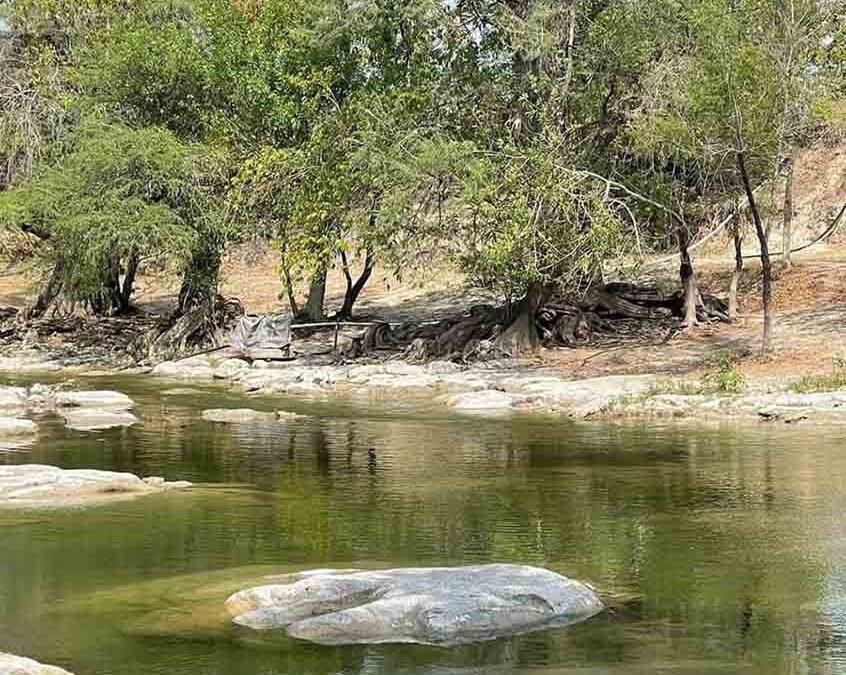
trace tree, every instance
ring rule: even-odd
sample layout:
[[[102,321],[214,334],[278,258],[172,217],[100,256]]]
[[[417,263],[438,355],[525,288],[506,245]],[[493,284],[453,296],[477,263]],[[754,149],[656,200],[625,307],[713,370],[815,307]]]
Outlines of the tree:
[[[84,306],[97,314],[121,313],[129,309],[135,275],[140,264],[154,260],[179,270],[187,268],[196,250],[203,248],[204,224],[215,215],[213,202],[207,198],[201,166],[202,149],[179,143],[169,131],[155,128],[136,130],[114,123],[87,120],[78,133],[71,152],[56,164],[37,171],[31,180],[0,194],[0,217],[5,224],[30,232],[42,242],[37,253],[50,271],[47,285],[29,311],[30,316],[43,313],[61,298]]]
[[[643,121],[650,131],[645,135],[665,160],[694,166],[697,179],[715,200],[734,200],[741,194],[748,207],[758,240],[762,270],[762,297],[764,309],[762,353],[769,350],[772,325],[771,300],[772,272],[766,228],[755,192],[757,187],[772,178],[784,155],[784,149],[800,128],[807,129],[812,122],[813,96],[817,92],[811,67],[812,51],[800,48],[805,41],[790,43],[787,72],[783,60],[773,58],[773,44],[778,42],[786,25],[781,3],[764,0],[750,0],[741,4],[712,0],[704,0],[690,6],[681,18],[689,30],[690,37],[676,46],[657,67],[674,73],[673,79],[659,78],[663,85],[653,97],[654,107]],[[803,22],[821,10],[820,3],[806,2]],[[795,101],[797,86],[792,79],[805,77],[803,102]]]

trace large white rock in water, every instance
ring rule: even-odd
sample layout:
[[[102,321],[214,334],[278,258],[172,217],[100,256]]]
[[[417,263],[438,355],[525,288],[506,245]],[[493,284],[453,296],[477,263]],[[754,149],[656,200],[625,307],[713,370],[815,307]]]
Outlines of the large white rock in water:
[[[258,411],[250,409],[210,409],[202,412],[202,419],[208,421],[224,423],[243,423],[265,421],[275,421],[277,418],[276,413]]]
[[[0,417],[0,438],[10,437],[31,436],[37,433],[37,427],[35,423],[29,420],[11,417]]]
[[[437,645],[452,645],[489,639],[582,621],[603,610],[603,603],[587,585],[541,568],[506,564],[446,568],[411,568],[380,571],[343,571],[321,570],[303,573],[292,584],[259,586],[236,593],[226,601],[226,608],[237,624],[256,629],[286,628],[290,636],[323,644],[382,643],[415,643]]]
[[[130,409],[134,407],[134,403],[130,397],[120,392],[112,391],[71,391],[63,389],[61,385],[54,386],[37,383],[27,389],[18,387],[0,387],[0,408],[14,408],[41,411],[52,411],[78,407],[107,409],[117,411]]]
[[[96,500],[106,497],[113,497],[160,492],[164,490],[182,488],[190,486],[186,481],[167,482],[157,477],[142,479],[131,473],[91,470],[66,470],[54,466],[30,464],[26,465],[0,465],[0,504],[31,504]]]
[[[94,409],[81,408],[64,411],[62,415],[68,428],[81,431],[96,431],[108,429],[115,427],[121,427],[131,426],[140,420],[133,414],[124,410]]]
[[[0,408],[26,408],[27,390],[22,387],[2,386],[0,389]]]
[[[100,408],[108,408],[118,410],[129,410],[135,405],[130,397],[120,392],[112,391],[70,391],[57,394],[57,401],[59,405]]]
[[[45,665],[31,659],[0,652],[0,675],[71,675],[68,671],[55,666]]]

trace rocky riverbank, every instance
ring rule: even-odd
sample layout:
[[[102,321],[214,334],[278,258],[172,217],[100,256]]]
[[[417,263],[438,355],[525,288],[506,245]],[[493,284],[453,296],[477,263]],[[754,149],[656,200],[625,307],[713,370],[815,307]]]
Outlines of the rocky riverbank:
[[[360,400],[392,398],[398,396],[424,398],[463,414],[501,416],[524,410],[562,415],[579,420],[641,418],[651,419],[732,420],[795,423],[810,419],[831,423],[846,422],[846,389],[809,393],[793,393],[790,386],[801,377],[749,381],[738,394],[704,390],[698,381],[657,374],[613,375],[576,380],[560,369],[535,366],[508,359],[464,365],[446,361],[433,361],[423,365],[394,360],[368,363],[336,364],[329,359],[282,362],[256,361],[252,363],[224,351],[120,373],[145,374],[189,382],[225,382],[245,392],[264,395],[284,394],[312,398],[339,396]],[[118,394],[106,401],[104,392],[69,392],[54,400],[61,404],[93,408],[89,413],[78,407],[60,410],[71,427],[97,429],[97,425],[130,424],[134,421]],[[116,371],[86,371],[45,360],[36,353],[0,359],[0,371],[28,374],[40,372],[65,372],[76,375],[111,375]],[[8,388],[0,391],[0,408],[19,403],[22,392]],[[22,424],[10,422],[8,433],[26,434]],[[93,409],[109,417],[94,420]],[[38,394],[30,399],[40,401]]]
[[[846,422],[846,390],[810,393],[796,393],[789,391],[793,380],[787,378],[749,382],[742,392],[676,393],[696,387],[694,381],[669,378],[661,375],[616,375],[584,379],[573,379],[555,369],[531,367],[514,361],[490,362],[466,366],[440,360],[420,366],[399,361],[364,365],[296,365],[289,363],[248,362],[235,358],[213,358],[201,356],[183,361],[162,363],[152,370],[155,375],[192,380],[225,380],[249,392],[311,396],[345,395],[358,398],[403,395],[427,396],[460,413],[486,415],[502,415],[522,410],[561,414],[576,419],[652,418],[673,419],[727,419],[794,423],[813,418],[833,423]]]

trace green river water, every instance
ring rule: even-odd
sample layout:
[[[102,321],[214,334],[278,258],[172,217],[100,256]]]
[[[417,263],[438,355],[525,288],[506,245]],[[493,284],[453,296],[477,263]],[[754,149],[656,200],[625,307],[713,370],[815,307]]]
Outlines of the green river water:
[[[71,510],[0,510],[0,649],[62,666],[79,675],[535,674],[746,673],[846,673],[846,428],[575,423],[538,415],[494,420],[453,416],[421,403],[387,399],[363,405],[249,398],[212,387],[189,397],[161,395],[158,389],[175,385],[142,379],[83,381],[84,387],[120,389],[135,398],[142,425],[96,434],[67,431],[56,417],[42,416],[38,441],[28,448],[0,451],[0,463],[48,463],[70,468],[100,468],[195,481],[196,489]],[[497,561],[539,565],[594,584],[608,597],[610,611],[574,626],[451,649],[403,645],[324,647],[294,640],[277,631],[258,633],[229,624],[222,602],[234,590],[262,582],[264,575],[320,567],[423,566]],[[202,408],[232,406],[294,410],[311,416],[285,424],[215,425],[199,419]]]

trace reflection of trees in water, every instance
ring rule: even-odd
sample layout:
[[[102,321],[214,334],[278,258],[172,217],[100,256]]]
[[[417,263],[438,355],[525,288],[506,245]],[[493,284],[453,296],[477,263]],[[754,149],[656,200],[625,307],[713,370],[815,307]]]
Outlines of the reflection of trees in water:
[[[348,416],[235,426],[215,426],[194,421],[191,409],[168,407],[144,416],[144,426],[102,436],[107,443],[57,430],[51,448],[36,449],[39,461],[57,457],[75,463],[258,487],[257,491],[222,490],[169,496],[72,514],[50,514],[43,525],[9,528],[0,557],[0,630],[27,615],[34,617],[66,596],[107,585],[254,563],[309,566],[356,564],[430,564],[509,561],[543,565],[623,595],[615,611],[579,626],[454,650],[396,647],[319,650],[288,641],[272,660],[279,672],[426,672],[432,664],[455,669],[561,664],[609,667],[610,662],[676,664],[724,663],[728,673],[744,662],[752,672],[773,673],[830,671],[824,655],[840,642],[817,608],[826,569],[815,551],[821,518],[838,518],[829,501],[846,472],[832,444],[812,446],[807,437],[732,430],[653,429],[648,425],[559,425],[548,420],[487,421],[451,418]],[[219,673],[266,662],[244,649],[239,657],[224,649]],[[39,620],[17,626],[16,635],[29,635]]]

